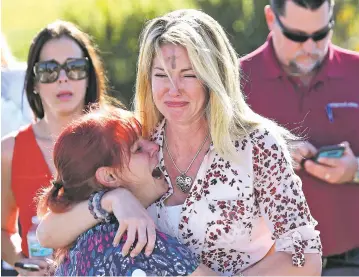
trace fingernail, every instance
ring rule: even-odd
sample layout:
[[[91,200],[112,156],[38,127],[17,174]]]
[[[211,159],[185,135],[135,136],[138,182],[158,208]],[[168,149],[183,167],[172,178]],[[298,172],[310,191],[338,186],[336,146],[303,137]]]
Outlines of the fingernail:
[[[133,259],[136,255],[135,253],[131,253],[130,255]]]
[[[122,252],[122,256],[125,257],[127,254],[127,252]]]
[[[113,247],[117,247],[118,245],[119,244],[114,242],[113,245]]]
[[[145,252],[145,254],[147,257],[151,255],[150,251],[146,251],[148,252]]]

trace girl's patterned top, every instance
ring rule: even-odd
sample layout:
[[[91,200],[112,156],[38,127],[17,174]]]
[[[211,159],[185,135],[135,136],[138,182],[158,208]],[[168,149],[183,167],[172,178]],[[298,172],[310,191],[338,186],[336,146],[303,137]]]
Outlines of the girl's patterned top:
[[[63,261],[56,270],[55,276],[183,276],[190,275],[197,268],[199,264],[198,260],[187,247],[179,243],[177,239],[157,231],[157,237],[155,247],[153,253],[148,257],[142,252],[134,258],[128,256],[122,256],[121,251],[127,237],[123,238],[118,246],[114,247],[112,244],[114,237],[119,226],[118,223],[103,223],[96,226],[81,235],[76,241],[65,257]]]
[[[317,223],[312,217],[302,190],[301,180],[294,172],[290,160],[289,152],[286,145],[281,143],[268,131],[264,129],[258,129],[242,138],[234,141],[238,159],[235,163],[225,159],[218,154],[212,144],[206,154],[188,195],[182,207],[181,217],[179,227],[179,240],[190,248],[204,264],[219,273],[225,275],[235,275],[259,261],[265,256],[275,243],[275,251],[285,251],[292,254],[292,261],[295,266],[303,266],[305,262],[304,253],[321,253],[322,249],[318,231],[314,230]],[[160,166],[170,186],[169,191],[149,209],[161,231],[168,230],[165,218],[164,200],[173,193],[172,185],[165,167],[163,156],[163,146],[159,153]],[[158,126],[152,135],[152,140],[162,146],[165,123],[164,119]]]

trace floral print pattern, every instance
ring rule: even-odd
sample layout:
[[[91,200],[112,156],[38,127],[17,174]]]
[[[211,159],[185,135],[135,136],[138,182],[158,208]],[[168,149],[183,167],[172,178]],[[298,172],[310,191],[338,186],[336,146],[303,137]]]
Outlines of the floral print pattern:
[[[311,215],[301,187],[301,179],[294,173],[290,160],[290,156],[286,145],[265,129],[258,128],[246,136],[233,142],[236,148],[238,158],[235,162],[227,160],[220,156],[211,145],[198,172],[188,196],[182,207],[181,218],[179,226],[179,239],[192,250],[203,263],[220,274],[227,275],[237,274],[252,265],[261,260],[275,244],[275,251],[284,251],[292,253],[292,261],[295,266],[303,266],[305,262],[304,253],[322,253],[321,244],[318,231],[314,230],[317,223]],[[160,228],[165,225],[164,201],[174,192],[165,166],[163,156],[163,147],[160,148],[159,157],[162,170],[170,186],[169,191],[149,209],[156,211],[156,222]],[[165,121],[164,119],[158,126],[152,135],[152,140],[162,146]]]
[[[199,263],[197,259],[187,247],[179,243],[177,239],[157,231],[157,236],[155,248],[152,254],[148,257],[142,252],[137,256],[132,258],[128,255],[122,257],[121,250],[127,238],[122,239],[119,245],[115,247],[111,244],[119,226],[118,223],[104,223],[96,226],[81,235],[74,244],[67,254],[64,260],[59,266],[55,272],[55,276],[183,276],[190,275],[198,267]]]

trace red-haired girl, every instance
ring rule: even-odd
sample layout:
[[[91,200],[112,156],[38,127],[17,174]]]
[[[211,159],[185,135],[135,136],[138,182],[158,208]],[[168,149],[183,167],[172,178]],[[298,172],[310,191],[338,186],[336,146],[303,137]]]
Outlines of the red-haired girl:
[[[107,204],[111,202],[102,198],[104,191],[122,187],[127,189],[140,200],[144,206],[148,206],[154,202],[168,190],[168,186],[163,176],[157,167],[158,163],[157,153],[160,146],[140,137],[141,127],[137,120],[128,112],[116,110],[104,110],[90,113],[72,124],[61,133],[54,147],[54,162],[56,169],[56,176],[51,185],[41,193],[38,205],[38,214],[43,215],[49,210],[56,213],[61,213],[70,209],[75,204],[88,199],[88,206],[93,216],[99,220],[99,224],[82,234],[69,249],[59,249],[57,253],[59,265],[55,275],[74,276],[99,275],[130,276],[134,274],[183,276],[192,274],[207,275],[212,273],[200,265],[196,258],[187,247],[179,243],[177,239],[160,232],[156,233],[157,238],[153,252],[150,256],[142,252],[136,257],[127,256],[121,254],[125,239],[115,246],[112,243],[119,226],[114,217],[109,213],[116,209]]]

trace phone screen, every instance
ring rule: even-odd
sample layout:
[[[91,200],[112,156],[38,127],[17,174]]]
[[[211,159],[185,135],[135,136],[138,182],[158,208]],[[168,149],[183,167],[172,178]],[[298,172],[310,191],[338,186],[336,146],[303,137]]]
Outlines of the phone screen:
[[[325,146],[327,147],[320,148],[318,151],[317,155],[316,155],[314,160],[316,161],[320,158],[339,158],[343,156],[345,149],[345,147],[343,146]]]

